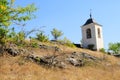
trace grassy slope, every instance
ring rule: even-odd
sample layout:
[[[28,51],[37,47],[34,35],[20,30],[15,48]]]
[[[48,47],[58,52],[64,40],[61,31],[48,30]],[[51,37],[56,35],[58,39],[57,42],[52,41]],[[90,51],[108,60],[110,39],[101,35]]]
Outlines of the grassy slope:
[[[63,46],[60,46],[66,54],[67,53],[75,51],[81,52],[85,52],[98,57],[104,58],[108,60],[108,62],[102,62],[99,66],[97,65],[92,65],[81,67],[77,67],[69,66],[69,68],[65,69],[52,68],[48,69],[29,61],[24,60],[24,58],[20,56],[14,57],[13,57],[9,55],[5,55],[1,57],[0,58],[0,80],[119,80],[120,72],[120,66],[118,65],[119,61],[120,60],[112,56],[104,55],[99,52],[87,50],[86,49],[82,49],[74,48],[74,49]],[[37,49],[33,49],[33,51],[37,54],[41,55],[52,54],[53,52],[54,51],[49,51]]]

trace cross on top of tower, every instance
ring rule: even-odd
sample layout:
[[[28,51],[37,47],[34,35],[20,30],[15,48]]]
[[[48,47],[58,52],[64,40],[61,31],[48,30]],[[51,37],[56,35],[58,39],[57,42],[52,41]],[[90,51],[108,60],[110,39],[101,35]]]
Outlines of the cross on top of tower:
[[[92,10],[90,8],[90,17],[85,23],[83,26],[93,23],[98,25],[103,26],[99,24],[92,18]]]
[[[90,9],[90,18],[92,18],[92,9]]]

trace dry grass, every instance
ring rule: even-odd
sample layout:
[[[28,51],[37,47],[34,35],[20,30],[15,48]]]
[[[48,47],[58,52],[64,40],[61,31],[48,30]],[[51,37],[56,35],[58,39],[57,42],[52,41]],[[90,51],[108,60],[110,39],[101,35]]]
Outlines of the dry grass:
[[[75,51],[84,52],[88,53],[97,57],[103,58],[107,59],[107,62],[102,62],[101,64],[97,65],[93,65],[81,67],[77,67],[69,66],[70,67],[66,69],[50,68],[46,68],[42,66],[29,61],[27,61],[21,56],[14,57],[7,55],[0,57],[0,80],[120,80],[120,63],[120,59],[116,58],[115,57],[102,54],[99,52],[93,51],[95,52],[86,49],[70,48],[66,48],[63,46],[60,47],[65,51],[63,52],[71,52]],[[47,51],[38,49],[34,49],[32,50],[36,52],[34,53],[41,55],[52,54],[52,51]],[[119,62],[119,66],[118,64]]]

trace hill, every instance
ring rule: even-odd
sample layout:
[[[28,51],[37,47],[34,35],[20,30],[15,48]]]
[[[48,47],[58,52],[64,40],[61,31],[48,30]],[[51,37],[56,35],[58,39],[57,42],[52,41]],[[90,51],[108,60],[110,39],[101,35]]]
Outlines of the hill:
[[[88,50],[89,49],[76,48],[72,48],[58,44],[44,43],[41,44],[40,43],[38,48],[26,47],[21,49],[17,52],[21,52],[20,51],[22,52],[18,55],[11,54],[11,50],[10,48],[4,52],[5,53],[0,56],[0,80],[119,80],[120,72],[120,59],[113,56],[107,55],[100,52]],[[65,65],[65,67],[61,67],[55,65],[60,62],[57,61],[60,61],[64,63]],[[56,61],[58,62],[53,65],[49,63],[51,59],[50,57],[55,57],[52,59],[54,63]],[[82,63],[82,65],[75,65],[74,62],[79,61],[79,59]],[[87,55],[87,58],[86,56],[82,57],[79,58],[79,54],[80,56],[82,54]],[[17,48],[13,48],[12,50],[14,49],[14,51],[18,49]],[[70,60],[67,60],[66,62],[66,58]],[[77,56],[75,56],[76,54]],[[71,60],[72,58],[72,62]],[[65,61],[62,61],[63,60]]]

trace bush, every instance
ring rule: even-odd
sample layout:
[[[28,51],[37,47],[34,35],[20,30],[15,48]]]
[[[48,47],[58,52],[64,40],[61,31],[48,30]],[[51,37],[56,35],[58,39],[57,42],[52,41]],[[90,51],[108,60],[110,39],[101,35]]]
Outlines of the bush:
[[[63,40],[60,40],[58,41],[65,45],[69,47],[75,47],[75,46],[70,40],[65,37]]]
[[[55,28],[51,31],[51,33],[54,38],[54,40],[59,40],[57,39],[63,35],[62,31],[60,31]]]
[[[48,36],[47,36],[42,32],[38,33],[36,36],[38,37],[36,39],[41,42],[48,42],[49,41]]]
[[[94,44],[89,44],[88,47],[88,49],[93,50],[94,46]]]
[[[39,47],[38,42],[36,39],[32,38],[30,38],[30,46],[34,48],[38,48]]]
[[[106,53],[104,48],[101,48],[99,51],[103,53]]]
[[[39,45],[35,42],[31,43],[31,46],[35,48],[39,47],[37,46]]]

